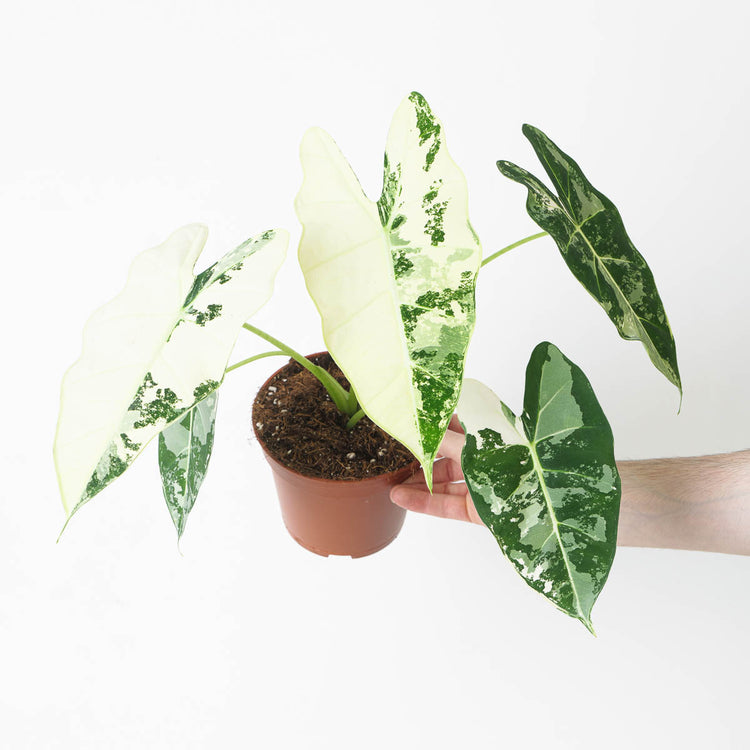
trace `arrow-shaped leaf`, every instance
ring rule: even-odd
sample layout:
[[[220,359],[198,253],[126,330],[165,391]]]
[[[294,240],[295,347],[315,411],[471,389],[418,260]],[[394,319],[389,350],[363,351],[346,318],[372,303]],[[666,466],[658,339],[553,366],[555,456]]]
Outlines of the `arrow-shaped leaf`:
[[[214,428],[218,397],[218,391],[214,391],[188,411],[182,418],[166,427],[159,435],[159,464],[164,496],[179,538],[183,535],[188,515],[194,505],[208,467],[214,440]]]
[[[653,364],[682,392],[674,339],[651,270],[628,236],[617,208],[610,200],[591,185],[576,162],[562,151],[541,131],[529,125],[523,125],[523,133],[531,143],[555,188],[557,196],[527,171],[507,161],[498,161],[497,166],[504,175],[528,188],[527,210],[532,219],[553,237],[567,265],[575,276],[604,309],[623,338],[642,342]]]
[[[161,245],[141,253],[132,263],[126,286],[120,294],[93,314],[84,329],[82,354],[63,377],[60,411],[54,448],[54,456],[63,503],[69,517],[129,467],[151,439],[221,385],[226,364],[242,324],[271,297],[275,275],[285,255],[289,235],[283,230],[269,231],[245,242],[195,278],[192,269],[206,241],[207,228],[196,224],[179,229]]]
[[[300,147],[305,179],[296,201],[296,211],[304,227],[298,256],[309,291],[321,314],[325,344],[353,387],[363,410],[376,424],[407,446],[422,464],[429,485],[432,463],[458,398],[467,348],[475,321],[474,287],[482,252],[467,215],[467,190],[464,176],[448,154],[443,129],[420,94],[412,93],[397,110],[388,136],[383,191],[377,203],[366,198],[352,170],[330,136],[318,127],[307,132]]]
[[[568,614],[580,620],[592,633],[591,610],[608,576],[615,553],[621,484],[614,457],[612,432],[591,387],[582,371],[549,342],[537,345],[527,366],[524,412],[519,418],[490,390],[476,380],[466,379],[457,411],[467,435],[462,457],[462,466],[468,489],[480,516],[525,581]]]

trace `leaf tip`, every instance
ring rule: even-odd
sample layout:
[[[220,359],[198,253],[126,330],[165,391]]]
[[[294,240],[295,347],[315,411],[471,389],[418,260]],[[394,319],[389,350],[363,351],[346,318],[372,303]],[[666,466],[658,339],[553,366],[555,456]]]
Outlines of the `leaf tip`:
[[[72,514],[69,514],[66,519],[64,524],[56,540],[56,544],[59,544],[63,534],[65,531],[72,517]]]
[[[536,345],[533,351],[532,356],[538,352],[545,351],[551,351],[562,354],[559,349],[551,342],[545,340]]]
[[[321,132],[325,132],[321,127],[317,126],[310,126],[304,131],[302,138],[302,142],[313,137],[320,134]]]
[[[499,160],[495,163],[498,169],[505,177],[515,181],[520,181],[522,170],[512,162],[504,160]]]
[[[598,637],[596,633],[590,618],[582,616],[578,618],[590,633],[596,638]]]
[[[430,461],[428,456],[428,461],[420,461],[424,476],[425,483],[429,492],[431,496],[433,492],[433,463],[434,457]]]
[[[209,229],[207,225],[201,222],[193,222],[182,227],[174,231],[166,241],[178,240],[184,236],[190,241],[197,252],[196,255],[200,253],[205,245],[209,234]]]
[[[328,140],[332,140],[329,134],[322,128],[318,126],[311,126],[304,132],[300,144],[299,153],[303,168],[306,163],[306,157],[315,147],[315,143],[319,144]]]
[[[425,99],[423,95],[419,92],[413,89],[410,93],[408,98],[413,100],[415,99],[421,102],[425,102]]]
[[[549,140],[545,134],[538,128],[525,122],[522,126],[522,134],[531,142],[533,147],[535,141],[537,142],[541,141],[548,142]]]

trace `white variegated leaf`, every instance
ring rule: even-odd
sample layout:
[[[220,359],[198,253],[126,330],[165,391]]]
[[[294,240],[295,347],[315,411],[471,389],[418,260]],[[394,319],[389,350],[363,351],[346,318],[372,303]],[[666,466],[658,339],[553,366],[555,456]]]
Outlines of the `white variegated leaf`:
[[[468,220],[466,179],[447,151],[443,129],[420,94],[413,93],[401,104],[394,117],[387,140],[383,192],[377,203],[366,198],[354,173],[330,136],[318,127],[307,131],[300,150],[305,179],[296,201],[296,211],[304,228],[298,255],[309,291],[321,315],[326,346],[353,387],[363,411],[378,425],[409,448],[420,461],[430,484],[432,463],[458,399],[466,352],[475,321],[475,282],[481,259],[480,243]]]
[[[193,276],[193,267],[205,243],[208,229],[195,223],[176,231],[161,245],[143,252],[133,260],[126,286],[120,294],[93,314],[84,329],[82,354],[63,377],[60,411],[53,451],[63,504],[69,516],[125,471],[152,438],[218,387],[242,323],[259,309],[272,295],[274,278],[284,258],[289,236],[284,230],[269,231],[247,241],[198,276]]]
[[[553,345],[546,342],[536,346],[527,368],[523,415],[517,417],[487,386],[467,378],[458,405],[458,416],[467,434],[462,456],[463,473],[477,512],[526,582],[592,631],[591,610],[608,576],[615,553],[620,494],[620,481],[614,457],[612,432],[585,374]]]

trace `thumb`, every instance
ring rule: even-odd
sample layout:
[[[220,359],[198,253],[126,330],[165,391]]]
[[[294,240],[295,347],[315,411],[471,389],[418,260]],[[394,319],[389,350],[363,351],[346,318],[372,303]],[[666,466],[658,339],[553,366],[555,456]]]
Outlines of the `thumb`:
[[[451,459],[460,466],[462,450],[465,442],[465,435],[448,429],[441,444],[438,455]]]

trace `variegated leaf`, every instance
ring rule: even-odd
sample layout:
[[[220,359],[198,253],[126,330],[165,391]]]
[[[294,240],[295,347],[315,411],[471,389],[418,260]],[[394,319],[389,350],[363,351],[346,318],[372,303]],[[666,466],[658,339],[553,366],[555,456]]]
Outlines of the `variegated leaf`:
[[[568,614],[580,620],[593,633],[590,611],[608,576],[615,553],[621,484],[615,462],[612,432],[591,387],[582,371],[549,342],[537,345],[527,367],[523,415],[518,418],[490,389],[475,380],[466,379],[457,410],[466,434],[466,441],[461,460],[466,483],[479,515],[526,582]]]
[[[528,188],[527,210],[532,219],[553,237],[566,263],[575,276],[603,308],[623,338],[642,342],[653,364],[682,392],[674,338],[650,268],[628,237],[618,210],[610,200],[591,185],[576,162],[562,151],[541,131],[529,125],[523,125],[523,133],[528,138],[555,188],[557,195],[524,169],[505,161],[496,162],[499,169],[504,175]]]
[[[458,398],[466,352],[475,321],[474,287],[481,258],[480,244],[467,215],[467,189],[464,176],[447,151],[443,129],[420,94],[413,93],[398,107],[387,140],[383,192],[377,203],[366,198],[353,171],[329,135],[317,127],[307,132],[300,147],[305,179],[296,201],[296,210],[304,229],[298,253],[308,289],[320,312],[326,346],[352,385],[363,410],[374,422],[409,448],[422,464],[429,485],[433,461]]]
[[[183,534],[188,516],[194,505],[208,467],[214,440],[214,428],[218,397],[218,391],[214,391],[190,409],[182,418],[166,427],[159,435],[159,464],[164,496],[179,539]]]
[[[134,259],[124,291],[92,315],[84,329],[82,355],[64,375],[54,454],[63,504],[69,516],[123,473],[153,437],[218,387],[242,323],[271,297],[275,275],[285,256],[289,235],[283,230],[269,231],[245,242],[195,278],[192,269],[205,243],[208,229],[196,223],[176,231],[163,244],[142,253]]]

